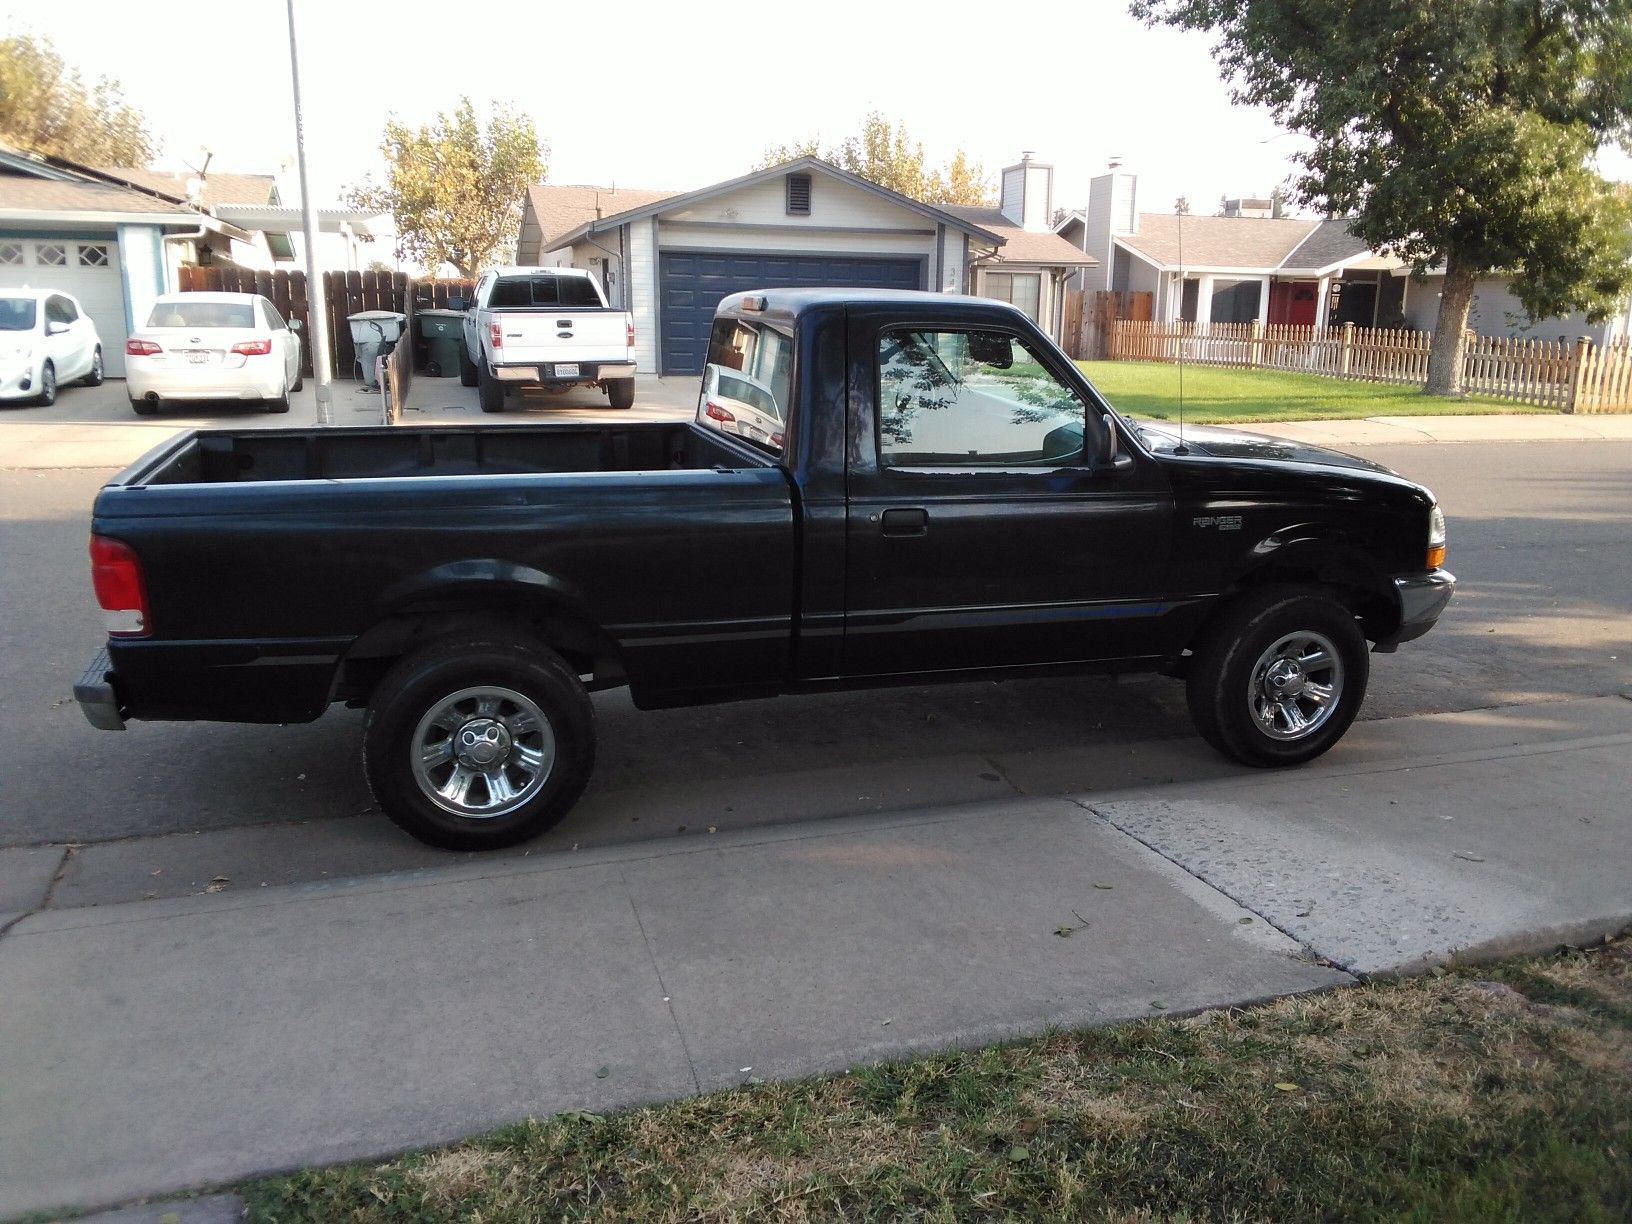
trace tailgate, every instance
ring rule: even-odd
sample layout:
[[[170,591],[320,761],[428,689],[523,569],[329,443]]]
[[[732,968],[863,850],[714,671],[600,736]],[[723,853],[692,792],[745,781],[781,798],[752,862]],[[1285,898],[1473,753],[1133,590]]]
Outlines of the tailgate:
[[[494,354],[495,363],[503,365],[569,362],[622,362],[629,359],[626,315],[623,311],[604,309],[582,310],[561,308],[547,311],[503,312],[492,315],[492,321],[499,325],[502,343]]]

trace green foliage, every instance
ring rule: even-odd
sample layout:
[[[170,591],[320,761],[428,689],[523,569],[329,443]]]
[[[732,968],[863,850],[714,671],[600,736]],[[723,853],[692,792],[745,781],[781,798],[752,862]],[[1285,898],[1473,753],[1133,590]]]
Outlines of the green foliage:
[[[818,136],[768,149],[756,169],[761,169],[804,156],[820,157],[871,182],[924,203],[935,204],[991,205],[994,201],[984,168],[959,149],[944,167],[927,167],[922,144],[911,138],[904,124],[895,124],[878,112],[869,113],[860,131],[824,149]]]
[[[1215,54],[1240,102],[1268,107],[1280,123],[1313,139],[1294,187],[1302,203],[1354,219],[1354,232],[1377,248],[1394,253],[1421,271],[1445,264],[1448,284],[1436,333],[1461,335],[1474,277],[1501,272],[1533,319],[1583,310],[1594,322],[1606,318],[1632,286],[1632,200],[1597,173],[1592,157],[1600,147],[1632,135],[1632,0],[1133,0],[1132,12],[1151,23],[1211,31],[1217,36]]]
[[[418,263],[434,274],[444,262],[453,265],[461,276],[470,276],[512,246],[517,238],[525,191],[546,174],[545,155],[531,119],[505,106],[495,105],[484,131],[467,96],[451,114],[439,114],[434,123],[413,129],[393,118],[387,122],[380,148],[388,167],[384,184],[367,181],[347,193],[353,207],[391,213],[396,223],[398,257]]]
[[[155,157],[157,146],[142,114],[126,102],[117,82],[103,78],[88,86],[76,70],[68,68],[49,40],[16,35],[0,38],[0,138],[26,151],[63,158],[97,167],[144,167]]]

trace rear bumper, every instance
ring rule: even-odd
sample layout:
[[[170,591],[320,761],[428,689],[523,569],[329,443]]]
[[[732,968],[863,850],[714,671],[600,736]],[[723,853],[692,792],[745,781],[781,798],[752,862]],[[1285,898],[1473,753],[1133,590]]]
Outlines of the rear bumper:
[[[1393,580],[1401,611],[1399,627],[1395,633],[1377,643],[1375,649],[1385,653],[1391,651],[1399,644],[1421,637],[1433,627],[1453,596],[1457,581],[1454,574],[1441,568],[1423,573],[1397,577]]]
[[[591,382],[630,379],[634,377],[636,369],[635,362],[587,361],[576,363],[544,363],[489,366],[493,375],[499,381],[531,383],[542,385],[572,385]],[[556,371],[558,364],[577,364],[579,373],[574,376],[557,377]]]
[[[107,650],[103,647],[90,661],[80,679],[74,686],[73,695],[91,725],[100,730],[123,731],[125,723],[115,688],[112,682],[113,671]]]
[[[136,358],[127,363],[126,386],[130,399],[141,399],[151,394],[163,400],[261,400],[278,398],[283,392],[282,370],[274,364],[261,369],[249,363],[235,369],[201,369],[193,372],[183,368],[144,368]]]

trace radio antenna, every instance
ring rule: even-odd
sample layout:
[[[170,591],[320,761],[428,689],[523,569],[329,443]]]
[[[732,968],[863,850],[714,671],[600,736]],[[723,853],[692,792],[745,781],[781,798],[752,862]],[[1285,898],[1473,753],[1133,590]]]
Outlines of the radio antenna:
[[[1178,445],[1175,450],[1175,454],[1184,455],[1189,453],[1185,441],[1184,418],[1184,379],[1185,337],[1183,331],[1183,303],[1186,280],[1183,241],[1184,218],[1189,208],[1187,197],[1181,195],[1176,201],[1178,258],[1180,275],[1179,295],[1180,303],[1177,344],[1178,384]]]

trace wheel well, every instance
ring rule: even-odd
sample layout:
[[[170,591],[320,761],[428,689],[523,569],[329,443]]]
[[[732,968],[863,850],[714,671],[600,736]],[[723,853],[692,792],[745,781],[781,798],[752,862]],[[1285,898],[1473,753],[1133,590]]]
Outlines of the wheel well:
[[[366,704],[376,686],[398,659],[438,639],[457,634],[489,632],[529,638],[559,654],[592,690],[614,687],[627,682],[617,643],[601,628],[561,610],[514,599],[467,604],[414,606],[392,614],[363,633],[348,649],[336,673],[331,699],[354,705]]]
[[[1238,577],[1220,595],[1187,644],[1186,649],[1192,651],[1199,645],[1231,604],[1243,594],[1270,586],[1300,587],[1318,591],[1336,598],[1355,616],[1365,637],[1372,641],[1383,639],[1398,628],[1398,610],[1386,585],[1359,565],[1337,558],[1326,560],[1308,559],[1282,559],[1270,562]],[[1174,671],[1183,671],[1181,659]]]

